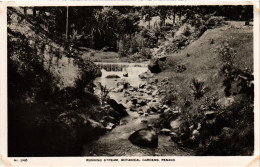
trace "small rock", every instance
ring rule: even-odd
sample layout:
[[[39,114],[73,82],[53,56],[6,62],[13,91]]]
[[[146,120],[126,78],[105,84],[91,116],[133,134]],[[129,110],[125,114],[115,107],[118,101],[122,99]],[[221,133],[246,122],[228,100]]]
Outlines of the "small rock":
[[[177,133],[173,132],[170,133],[171,139],[172,140],[176,142],[178,138],[178,137]]]
[[[139,84],[139,88],[145,88],[146,86],[146,84]]]
[[[200,135],[200,132],[197,130],[193,130],[192,135],[194,135],[196,137]]]
[[[162,155],[158,153],[154,153],[153,157],[154,156],[160,156]]]
[[[170,108],[166,108],[168,109],[164,110],[164,114],[165,113],[171,112],[171,109]]]
[[[165,94],[167,92],[165,90],[161,90],[160,93],[161,94]]]
[[[210,44],[214,44],[214,39],[211,39],[211,40]]]
[[[154,112],[158,112],[159,108],[159,103],[152,103],[150,106],[150,110]]]
[[[160,132],[161,134],[170,135],[171,131],[172,130],[164,128],[160,130]]]
[[[215,111],[208,111],[204,112],[204,114],[207,120],[208,119],[213,119],[215,115]]]
[[[194,128],[194,125],[192,125],[188,128],[191,130],[195,129]]]
[[[121,120],[120,123],[120,125],[125,125],[129,122],[126,120]]]
[[[148,123],[148,121],[146,120],[141,120],[142,123]]]
[[[201,123],[198,123],[197,128],[197,130],[200,130],[201,128]]]
[[[163,105],[162,107],[163,109],[167,109],[170,108],[166,105]]]
[[[107,75],[106,78],[121,78],[119,76],[115,74],[110,74],[112,75]]]
[[[124,77],[128,77],[128,73],[126,72],[124,72],[123,75]]]
[[[153,99],[152,102],[157,102],[157,99]]]
[[[134,105],[137,104],[138,100],[139,99],[134,98],[132,99],[131,100]]]
[[[138,111],[138,113],[139,115],[143,115],[145,113],[142,111]]]
[[[158,90],[156,90],[152,92],[152,96],[156,96],[158,94]]]
[[[105,128],[108,130],[113,130],[111,129],[115,128],[116,125],[110,122],[110,124],[109,122]]]

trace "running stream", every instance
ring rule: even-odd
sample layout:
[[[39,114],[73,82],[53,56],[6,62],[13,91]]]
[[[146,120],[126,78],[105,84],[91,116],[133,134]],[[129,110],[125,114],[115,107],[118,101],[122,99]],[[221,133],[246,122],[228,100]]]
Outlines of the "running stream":
[[[146,128],[148,124],[153,125],[159,118],[159,113],[148,113],[146,112],[150,105],[159,104],[159,99],[158,95],[155,95],[157,88],[155,84],[151,84],[147,80],[143,80],[138,77],[138,75],[143,73],[148,70],[147,63],[96,63],[102,70],[102,76],[96,79],[95,84],[100,83],[105,86],[114,90],[109,93],[110,98],[111,98],[122,104],[127,108],[128,116],[124,117],[120,120],[120,124],[110,131],[96,140],[84,145],[83,152],[83,156],[172,156],[189,155],[193,154],[189,151],[179,147],[171,140],[170,136],[164,135],[158,135],[159,143],[157,148],[143,148],[133,145],[127,138],[134,132],[142,128]],[[130,84],[130,88],[121,92],[117,90],[117,82],[127,82]],[[134,98],[145,101],[146,105],[138,106],[133,111],[131,100]],[[107,78],[105,77],[112,74],[118,75],[121,78]],[[97,95],[101,92],[98,89],[95,91]],[[126,74],[127,72],[128,76],[126,77],[122,74]],[[140,85],[144,85],[144,87],[140,87]]]

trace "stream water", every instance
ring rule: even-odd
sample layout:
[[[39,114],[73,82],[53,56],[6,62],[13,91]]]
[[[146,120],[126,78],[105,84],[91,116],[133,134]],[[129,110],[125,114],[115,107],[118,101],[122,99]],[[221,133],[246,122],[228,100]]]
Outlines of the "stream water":
[[[117,91],[112,91],[109,93],[110,99],[111,98],[122,104],[127,108],[128,116],[124,117],[120,120],[120,124],[110,131],[96,140],[84,145],[83,152],[83,156],[160,156],[187,155],[191,155],[191,152],[183,149],[179,147],[171,140],[170,136],[162,135],[159,134],[158,137],[159,143],[157,148],[143,148],[133,145],[127,138],[134,132],[142,128],[146,128],[148,124],[152,124],[156,122],[159,118],[159,113],[141,114],[137,112],[139,110],[145,110],[146,107],[149,107],[149,104],[157,100],[158,104],[158,97],[153,96],[150,94],[142,91],[142,89],[138,88],[140,84],[144,84],[149,85],[148,80],[141,80],[138,75],[147,71],[148,69],[146,63],[96,63],[102,70],[102,76],[96,79],[95,83],[97,84],[98,82],[102,85],[112,89],[112,88],[117,89],[117,82],[128,82],[132,88],[136,86],[137,90],[127,91],[130,92],[127,96],[125,91],[121,92]],[[138,107],[136,111],[130,111],[129,107],[131,98],[146,99],[144,100],[150,99],[147,105]],[[116,74],[121,78],[107,78],[105,77],[112,74]],[[124,73],[128,73],[128,77],[123,76]],[[100,93],[99,90],[95,90],[96,94]],[[154,89],[156,89],[155,86],[150,86]]]

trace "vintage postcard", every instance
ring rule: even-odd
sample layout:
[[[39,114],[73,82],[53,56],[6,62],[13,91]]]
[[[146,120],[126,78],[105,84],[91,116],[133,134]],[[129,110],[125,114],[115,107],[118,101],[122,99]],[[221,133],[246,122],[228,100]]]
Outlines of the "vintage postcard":
[[[0,55],[0,108],[1,112],[0,135],[0,166],[148,166],[235,166],[252,167],[259,166],[259,33],[259,1],[105,1],[38,1],[36,2],[0,2],[1,32]]]

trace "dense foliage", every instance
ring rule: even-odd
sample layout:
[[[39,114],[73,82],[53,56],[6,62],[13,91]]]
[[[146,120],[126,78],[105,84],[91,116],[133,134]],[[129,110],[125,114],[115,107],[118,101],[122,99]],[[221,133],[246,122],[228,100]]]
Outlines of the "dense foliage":
[[[252,6],[213,6],[215,7],[207,6],[146,6],[142,7],[124,6],[104,7],[98,6],[96,7],[24,7],[24,12],[30,17],[36,17],[46,31],[51,35],[53,39],[64,39],[68,34],[68,38],[75,42],[77,45],[97,49],[108,47],[113,50],[120,50],[118,43],[120,40],[124,40],[126,35],[136,36],[136,33],[140,34],[142,37],[146,38],[146,34],[142,33],[143,30],[149,31],[154,26],[152,22],[153,17],[159,16],[160,21],[157,27],[164,29],[168,28],[170,24],[174,26],[179,26],[185,23],[191,24],[197,28],[206,30],[201,26],[206,26],[201,21],[205,22],[210,26],[215,24],[213,18],[209,18],[203,17],[210,14],[216,16],[221,16],[225,17],[229,20],[248,20],[252,19]],[[149,22],[147,27],[140,29],[140,20],[144,20]],[[157,32],[150,32],[157,41],[159,35],[161,38],[163,34],[158,33],[158,29]],[[28,14],[27,10],[31,8],[34,11],[32,16]],[[172,19],[172,23],[166,23],[166,19],[170,18]],[[66,27],[66,21],[68,21],[68,27]],[[238,13],[236,14],[230,14],[232,13]]]

